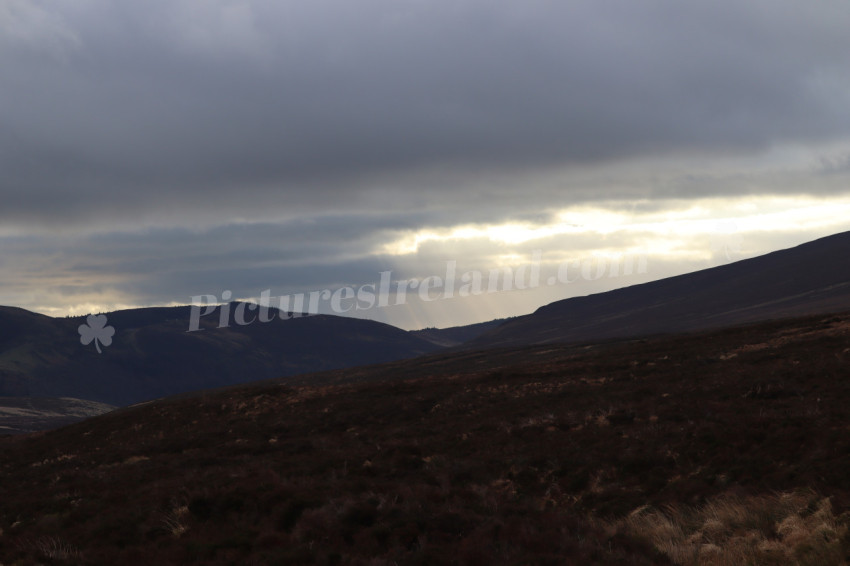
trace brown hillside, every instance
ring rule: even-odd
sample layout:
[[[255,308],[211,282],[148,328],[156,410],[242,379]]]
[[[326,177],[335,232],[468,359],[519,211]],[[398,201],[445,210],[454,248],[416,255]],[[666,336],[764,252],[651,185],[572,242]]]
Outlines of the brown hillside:
[[[767,541],[792,548],[775,564],[842,564],[849,548],[846,511],[850,498],[850,314],[765,323],[707,333],[593,346],[552,346],[439,356],[313,376],[317,381],[354,383],[310,387],[275,381],[159,401],[121,410],[52,432],[0,439],[0,558],[7,564],[669,564],[639,528],[611,527],[639,508],[665,509],[683,505],[697,507],[723,497],[745,498],[804,490],[830,499],[837,527],[820,539],[830,558],[809,542],[796,544],[772,518],[751,524]],[[816,506],[794,510],[803,525]]]

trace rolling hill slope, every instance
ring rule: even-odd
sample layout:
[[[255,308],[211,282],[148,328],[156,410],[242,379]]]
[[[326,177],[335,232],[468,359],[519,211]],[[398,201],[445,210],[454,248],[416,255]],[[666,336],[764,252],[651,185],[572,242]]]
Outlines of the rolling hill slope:
[[[71,397],[118,405],[124,405],[183,392],[309,372],[396,360],[438,350],[437,345],[390,325],[359,319],[320,315],[282,319],[278,316],[270,322],[218,328],[218,311],[202,318],[200,331],[189,332],[190,307],[136,309],[107,313],[108,324],[116,330],[111,345],[98,353],[94,344],[82,346],[77,328],[87,321],[81,317],[56,319],[15,308],[1,307],[0,312],[0,396]]]
[[[713,268],[598,294],[561,300],[542,307],[533,313],[510,320],[466,344],[469,349],[563,342],[582,342],[725,327],[737,324],[850,309],[850,232],[845,232],[787,249]]]
[[[707,544],[719,564],[845,564],[850,554],[850,436],[846,433],[850,415],[850,315],[843,314],[765,323],[709,332],[589,346],[552,345],[478,352],[441,353],[417,359],[303,377],[308,382],[346,385],[296,386],[284,379],[164,399],[120,410],[54,431],[0,439],[0,557],[13,564],[463,564],[673,564],[682,556],[699,556]],[[667,516],[692,514],[694,508],[706,508],[710,519],[669,524]],[[650,538],[661,531],[683,531],[676,547]],[[765,497],[785,504],[785,511],[765,509]],[[736,547],[746,554],[719,560]],[[639,530],[642,518],[652,529]]]

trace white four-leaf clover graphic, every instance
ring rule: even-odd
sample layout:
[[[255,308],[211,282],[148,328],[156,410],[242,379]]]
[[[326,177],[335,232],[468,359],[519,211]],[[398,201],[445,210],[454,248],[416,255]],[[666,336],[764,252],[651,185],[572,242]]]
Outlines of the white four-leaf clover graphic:
[[[79,326],[78,331],[81,337],[80,341],[83,345],[87,345],[94,341],[98,353],[102,353],[99,344],[100,343],[107,347],[111,345],[112,341],[112,337],[115,333],[115,329],[111,326],[106,326],[107,320],[106,315],[90,315],[86,319],[87,323]]]

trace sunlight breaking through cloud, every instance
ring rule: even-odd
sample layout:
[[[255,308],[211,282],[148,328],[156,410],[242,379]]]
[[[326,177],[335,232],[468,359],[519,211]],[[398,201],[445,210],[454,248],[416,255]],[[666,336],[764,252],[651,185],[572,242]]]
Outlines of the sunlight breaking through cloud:
[[[750,196],[733,199],[702,199],[696,202],[672,202],[660,211],[642,212],[635,208],[628,212],[622,212],[625,202],[614,208],[579,207],[562,210],[555,215],[556,221],[548,224],[518,223],[514,222],[490,225],[469,225],[441,230],[426,229],[402,233],[390,242],[379,246],[374,252],[394,256],[402,256],[420,253],[424,244],[431,242],[455,242],[472,241],[483,247],[492,246],[501,247],[538,242],[547,246],[547,239],[564,235],[591,235],[599,237],[598,253],[627,253],[639,248],[648,253],[673,256],[689,255],[694,259],[706,259],[712,250],[705,248],[704,241],[732,225],[741,236],[751,232],[801,232],[820,229],[842,230],[850,217],[850,198],[835,198],[827,199],[805,196]],[[622,235],[636,245],[606,249],[604,236]],[[758,254],[766,250],[750,250]]]

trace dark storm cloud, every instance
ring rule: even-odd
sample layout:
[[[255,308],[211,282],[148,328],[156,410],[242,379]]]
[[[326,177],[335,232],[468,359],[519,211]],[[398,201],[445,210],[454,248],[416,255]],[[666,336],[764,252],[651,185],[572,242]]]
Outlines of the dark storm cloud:
[[[0,179],[5,222],[48,223],[202,211],[221,218],[277,210],[290,214],[440,207],[432,203],[443,196],[474,203],[492,197],[482,208],[531,214],[543,205],[605,195],[521,186],[526,195],[520,211],[511,202],[512,183],[528,172],[572,164],[598,163],[677,152],[729,153],[761,150],[781,142],[829,142],[849,131],[850,12],[842,1],[804,7],[795,2],[544,2],[411,2],[368,0],[361,2],[86,2],[62,4],[13,0],[0,10]],[[688,186],[686,190],[709,194],[711,187]],[[469,183],[473,186],[461,196],[456,188]]]

